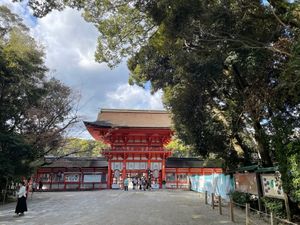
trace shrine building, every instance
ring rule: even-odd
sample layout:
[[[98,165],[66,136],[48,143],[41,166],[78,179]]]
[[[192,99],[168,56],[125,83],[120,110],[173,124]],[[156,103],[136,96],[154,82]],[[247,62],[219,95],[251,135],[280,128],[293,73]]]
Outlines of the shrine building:
[[[124,110],[102,109],[98,116],[97,122],[85,122],[86,127],[90,133],[96,140],[100,140],[112,147],[102,152],[108,162],[108,175],[107,180],[108,187],[117,188],[122,184],[125,177],[145,176],[148,180],[151,177],[153,183],[158,184],[161,188],[162,180],[166,180],[166,159],[172,155],[171,151],[163,147],[170,142],[172,135],[170,114],[165,111],[143,110]]]
[[[118,189],[123,188],[123,181],[126,177],[135,178],[143,177],[151,181],[152,188],[162,188],[164,184],[168,188],[174,188],[189,189],[189,176],[197,174],[200,175],[205,175],[217,173],[222,173],[222,168],[206,167],[203,163],[203,161],[195,158],[176,158],[172,157],[172,151],[165,148],[173,136],[171,115],[168,112],[160,110],[133,110],[111,109],[102,109],[98,115],[97,120],[93,122],[84,122],[87,129],[94,139],[101,141],[109,145],[109,148],[102,151],[103,157],[91,158],[80,158],[68,157],[58,160],[48,158],[52,163],[39,169],[37,173],[37,179],[44,182],[46,189],[51,190],[61,189],[66,190],[109,189]]]

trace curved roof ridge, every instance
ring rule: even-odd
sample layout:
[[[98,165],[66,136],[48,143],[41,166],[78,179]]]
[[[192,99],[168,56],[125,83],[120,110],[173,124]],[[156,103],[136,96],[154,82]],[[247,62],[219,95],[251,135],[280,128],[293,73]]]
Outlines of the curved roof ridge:
[[[171,114],[164,110],[143,110],[121,109],[101,109],[99,113],[96,121],[92,122],[85,121],[85,125],[88,125],[102,127],[125,127],[130,128],[128,127],[135,128],[165,128],[170,129],[172,126],[172,121]]]
[[[111,108],[103,108],[100,110],[100,114],[102,112],[118,112],[131,113],[129,112],[135,113],[139,112],[140,113],[169,113],[169,112],[165,110],[161,110],[145,109],[119,109],[113,108],[115,109]]]

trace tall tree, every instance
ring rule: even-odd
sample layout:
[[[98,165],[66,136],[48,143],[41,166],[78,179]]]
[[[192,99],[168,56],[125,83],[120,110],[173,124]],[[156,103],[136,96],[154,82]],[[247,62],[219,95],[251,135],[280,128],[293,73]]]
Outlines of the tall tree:
[[[272,112],[287,103],[288,95],[279,95],[284,99],[280,106],[274,100],[274,96],[278,93],[282,93],[281,85],[286,85],[284,69],[300,56],[294,50],[299,43],[299,35],[298,24],[293,22],[298,19],[295,9],[298,5],[294,3],[285,3],[280,7],[285,7],[285,12],[277,12],[277,5],[264,5],[259,1],[254,2],[232,1],[173,1],[145,2],[143,7],[159,26],[157,33],[150,39],[147,45],[142,47],[138,54],[131,58],[128,65],[132,72],[131,79],[139,85],[150,80],[154,90],[162,88],[166,94],[166,103],[174,113],[175,120],[179,120],[177,124],[182,127],[192,136],[202,144],[206,143],[205,139],[218,136],[218,133],[229,138],[222,141],[227,149],[234,147],[237,153],[245,158],[248,154],[249,149],[245,144],[244,138],[255,140],[256,147],[264,165],[272,165],[272,153],[269,148],[269,138],[262,124],[264,120],[270,121]],[[293,15],[285,23],[279,18],[288,15]],[[204,146],[206,150],[214,146]],[[294,68],[292,74],[298,71]],[[293,89],[295,94],[299,90]]]
[[[201,154],[216,151],[229,162],[238,158],[248,164],[251,160],[250,155],[256,149],[263,165],[270,166],[274,163],[279,163],[285,185],[285,190],[292,196],[299,201],[298,188],[299,173],[295,172],[299,167],[299,158],[300,152],[298,151],[299,133],[296,132],[299,127],[299,86],[300,32],[299,1],[290,2],[284,1],[270,1],[268,5],[257,1],[169,1],[145,2],[143,7],[158,25],[158,31],[152,36],[147,45],[143,46],[139,52],[129,60],[128,64],[131,71],[131,78],[135,83],[143,85],[146,81],[150,81],[154,90],[163,89],[165,94],[165,102],[174,115],[176,129],[186,142],[194,144]]]
[[[71,90],[57,80],[47,78],[47,69],[44,64],[43,58],[44,54],[41,47],[37,45],[33,38],[29,36],[28,29],[22,23],[20,18],[12,13],[5,7],[0,6],[0,29],[1,33],[0,44],[0,163],[0,190],[11,178],[22,175],[27,176],[31,172],[34,167],[34,162],[52,150],[58,147],[64,132],[67,127],[75,122],[77,117],[73,112],[74,99],[71,94]]]

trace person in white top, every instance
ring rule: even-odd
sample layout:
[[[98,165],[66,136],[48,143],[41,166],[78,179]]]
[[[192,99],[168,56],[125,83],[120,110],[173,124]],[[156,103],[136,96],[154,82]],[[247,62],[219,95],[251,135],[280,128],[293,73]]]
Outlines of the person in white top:
[[[16,207],[15,212],[15,213],[20,216],[25,214],[23,213],[26,211],[27,211],[26,195],[26,191],[25,182],[22,181],[20,184],[20,188],[18,192],[17,191],[17,196],[18,198]]]

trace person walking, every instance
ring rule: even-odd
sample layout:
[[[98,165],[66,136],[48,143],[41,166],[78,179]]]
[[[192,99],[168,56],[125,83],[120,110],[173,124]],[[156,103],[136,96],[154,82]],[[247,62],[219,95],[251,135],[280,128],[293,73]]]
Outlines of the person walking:
[[[127,176],[124,180],[124,191],[128,191],[129,179]]]
[[[28,178],[26,182],[25,181],[26,191],[26,200],[29,195],[29,193],[31,189],[31,178]]]
[[[142,181],[142,186],[144,191],[146,191],[147,186],[147,182],[146,178],[143,178]]]
[[[142,179],[140,178],[138,178],[138,184],[139,190],[142,190]]]
[[[32,185],[32,192],[35,192],[37,187],[37,184],[35,180],[33,180]]]
[[[34,180],[33,179],[32,186],[31,191],[32,191],[31,195],[31,199],[33,197],[33,193],[36,191],[37,185],[36,181]]]
[[[25,183],[23,180],[20,184],[20,188],[18,192],[17,191],[17,196],[18,198],[16,207],[15,212],[16,214],[20,216],[24,215],[24,212],[27,211],[26,194],[26,188]]]
[[[134,177],[132,181],[133,186],[133,190],[135,190],[136,189],[137,181],[136,177]]]
[[[43,185],[43,183],[40,179],[39,184],[39,191],[42,191]]]

